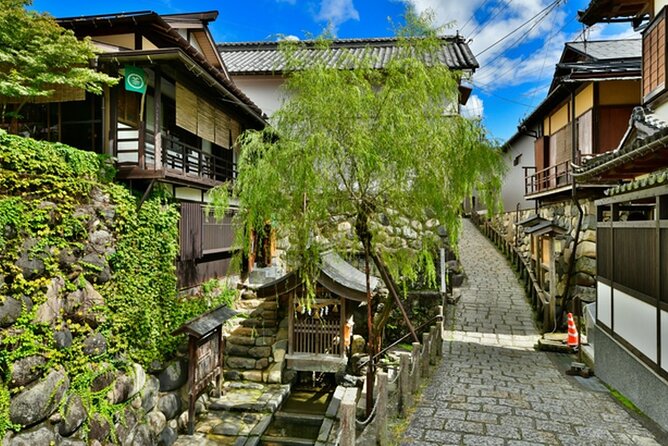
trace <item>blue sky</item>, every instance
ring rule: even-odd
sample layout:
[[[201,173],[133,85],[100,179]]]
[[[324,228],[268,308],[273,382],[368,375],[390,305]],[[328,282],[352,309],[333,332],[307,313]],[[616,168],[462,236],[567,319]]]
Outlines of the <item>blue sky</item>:
[[[566,41],[587,39],[591,40],[634,37],[628,24],[600,25],[585,31],[576,18],[576,10],[586,8],[589,0],[563,0],[553,5],[553,0],[258,0],[254,1],[172,0],[117,0],[113,2],[34,0],[32,8],[60,17],[146,10],[167,13],[219,10],[220,16],[211,26],[216,41],[274,40],[287,35],[305,38],[320,34],[330,22],[339,38],[388,36],[393,34],[393,24],[400,24],[405,5],[410,4],[419,12],[432,10],[437,24],[449,26],[446,33],[451,34],[458,31],[467,38],[472,38],[470,45],[481,66],[473,78],[474,91],[466,112],[473,115],[481,115],[492,137],[502,142],[514,134],[519,121],[544,99],[557,61]],[[496,43],[511,32],[509,37]]]

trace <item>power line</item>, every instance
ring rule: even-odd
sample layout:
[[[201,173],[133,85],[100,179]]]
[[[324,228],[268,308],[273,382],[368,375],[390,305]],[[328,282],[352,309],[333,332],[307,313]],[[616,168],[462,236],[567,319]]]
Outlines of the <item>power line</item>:
[[[491,0],[485,0],[479,7],[474,10],[472,14],[462,27],[460,29],[463,33],[464,28],[468,25],[475,16],[477,12],[483,9],[487,4]]]
[[[502,42],[509,37],[534,20],[541,15],[545,14],[541,19],[536,22],[529,30],[530,31],[552,11],[562,0],[555,0],[535,15],[507,34],[492,44],[475,55],[475,57],[478,57],[497,45]]]
[[[499,7],[494,15],[488,18],[489,19],[485,22],[489,23],[508,7],[512,2],[514,0],[510,0],[506,2],[500,7]],[[481,22],[471,33],[470,39],[473,39],[479,35],[482,30],[482,26],[486,23],[482,21]],[[479,30],[480,28],[480,32],[475,32]]]

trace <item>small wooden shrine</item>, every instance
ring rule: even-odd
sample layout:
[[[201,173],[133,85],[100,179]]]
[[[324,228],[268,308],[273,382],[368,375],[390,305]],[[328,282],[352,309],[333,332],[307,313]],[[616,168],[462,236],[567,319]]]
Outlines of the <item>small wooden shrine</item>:
[[[362,303],[367,303],[365,274],[355,268],[335,253],[329,252],[322,255],[322,263],[317,281],[315,301],[305,306],[303,297],[305,292],[303,282],[298,272],[292,272],[276,280],[264,285],[256,291],[259,298],[275,297],[280,307],[286,309],[288,320],[288,350],[286,356],[287,368],[299,371],[335,372],[347,363],[347,351],[351,344],[353,324],[353,312]],[[373,293],[380,282],[376,277],[371,277],[370,284]]]

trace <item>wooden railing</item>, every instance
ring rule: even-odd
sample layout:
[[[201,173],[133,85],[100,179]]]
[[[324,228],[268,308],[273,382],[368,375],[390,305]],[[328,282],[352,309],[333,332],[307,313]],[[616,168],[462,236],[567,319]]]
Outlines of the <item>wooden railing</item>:
[[[539,322],[544,325],[551,322],[548,316],[549,308],[549,296],[543,291],[535,274],[535,267],[530,260],[525,258],[508,239],[501,234],[491,223],[486,217],[473,212],[471,215],[471,220],[474,224],[509,260],[512,266],[518,274],[520,279],[524,285],[524,289],[535,312]]]
[[[312,319],[296,320],[294,326],[294,353],[326,354],[340,356],[342,353],[342,347],[343,339],[339,320],[331,320],[333,321]]]
[[[539,171],[535,171],[535,167],[525,167],[525,195],[529,196],[538,193],[553,190],[568,185],[572,183],[572,175],[571,164],[570,160],[555,165]]]
[[[193,175],[222,181],[233,180],[236,176],[236,167],[235,163],[218,156],[205,152],[200,149],[185,143],[176,139],[173,136],[162,133],[162,147],[164,155],[164,166],[169,169],[175,170],[185,175]]]

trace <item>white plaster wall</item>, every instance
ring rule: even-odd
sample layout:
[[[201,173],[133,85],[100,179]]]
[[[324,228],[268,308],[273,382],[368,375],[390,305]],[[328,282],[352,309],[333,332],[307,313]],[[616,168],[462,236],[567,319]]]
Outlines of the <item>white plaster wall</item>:
[[[614,309],[614,331],[653,361],[657,361],[657,335],[656,310],[653,306],[632,297],[618,290],[614,290],[614,297],[613,301]]]
[[[284,98],[284,93],[281,87],[284,81],[280,76],[246,76],[233,76],[232,80],[244,93],[270,117],[280,108]]]
[[[597,282],[597,317],[598,321],[605,325],[606,327],[611,328],[612,320],[611,314],[612,307],[611,292],[611,288],[607,285]]]
[[[505,162],[507,167],[507,171],[501,190],[504,209],[507,212],[516,210],[518,202],[521,209],[529,209],[534,207],[534,201],[524,200],[525,186],[525,178],[524,167],[535,167],[535,161],[534,144],[535,138],[527,135],[520,135],[508,150],[505,156]],[[514,167],[513,162],[521,153],[521,158],[519,164]]]

